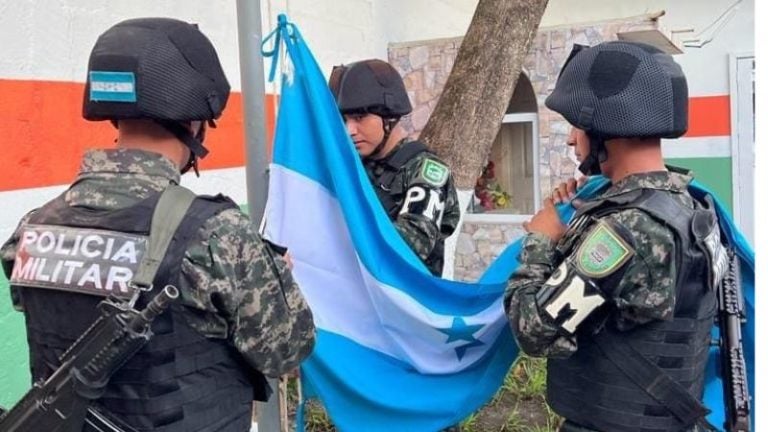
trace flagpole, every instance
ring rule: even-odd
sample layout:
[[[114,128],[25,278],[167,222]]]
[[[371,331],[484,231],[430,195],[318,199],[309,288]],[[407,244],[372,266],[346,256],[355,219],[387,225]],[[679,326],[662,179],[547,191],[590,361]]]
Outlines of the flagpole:
[[[263,63],[261,48],[262,31],[261,26],[261,2],[257,0],[237,0],[237,14],[241,85],[243,100],[243,116],[245,125],[247,198],[249,213],[252,223],[259,227],[263,218],[267,195],[268,185],[267,158],[266,153],[265,112],[264,106],[265,94]],[[258,431],[263,432],[281,432],[279,398],[279,381],[271,378],[267,380],[274,391],[267,403],[257,403],[257,413]]]

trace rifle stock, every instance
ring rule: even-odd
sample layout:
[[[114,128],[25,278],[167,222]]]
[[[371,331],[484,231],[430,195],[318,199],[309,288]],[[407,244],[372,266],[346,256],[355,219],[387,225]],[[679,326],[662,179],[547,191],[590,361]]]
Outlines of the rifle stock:
[[[15,406],[0,416],[0,432],[50,431],[54,432],[81,431],[91,402],[101,396],[111,376],[140,349],[144,346],[153,335],[150,326],[153,320],[167,308],[178,295],[178,290],[169,284],[141,311],[134,309],[129,301],[121,302],[108,297],[99,304],[100,316],[86,331],[61,357],[61,365],[47,380],[36,383]]]

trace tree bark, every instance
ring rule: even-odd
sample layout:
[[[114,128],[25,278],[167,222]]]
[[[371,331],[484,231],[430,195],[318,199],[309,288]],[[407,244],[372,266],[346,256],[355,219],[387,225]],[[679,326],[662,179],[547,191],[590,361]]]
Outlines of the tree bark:
[[[547,4],[549,0],[480,0],[468,30],[459,49],[455,62],[439,100],[420,137],[434,151],[451,167],[457,189],[472,189],[487,158],[514,90],[519,74]]]

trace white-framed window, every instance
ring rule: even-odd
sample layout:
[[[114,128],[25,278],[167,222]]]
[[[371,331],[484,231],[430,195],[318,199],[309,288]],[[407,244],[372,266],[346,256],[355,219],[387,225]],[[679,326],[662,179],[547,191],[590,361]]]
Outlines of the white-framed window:
[[[755,225],[755,160],[755,60],[754,53],[739,53],[730,55],[730,104],[732,132],[731,138],[732,184],[734,221],[750,243],[754,245]]]
[[[522,73],[497,136],[492,145],[490,154],[482,173],[476,182],[474,194],[466,215],[467,221],[478,222],[520,223],[529,219],[540,208],[539,175],[539,130],[536,100],[530,82]]]

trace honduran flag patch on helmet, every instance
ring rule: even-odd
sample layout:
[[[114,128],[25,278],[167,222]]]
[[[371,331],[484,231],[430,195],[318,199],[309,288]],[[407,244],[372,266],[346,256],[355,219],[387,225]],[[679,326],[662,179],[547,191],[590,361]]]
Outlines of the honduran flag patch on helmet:
[[[100,102],[136,102],[137,99],[136,94],[135,76],[133,72],[97,71],[89,71],[90,91],[90,100]]]

